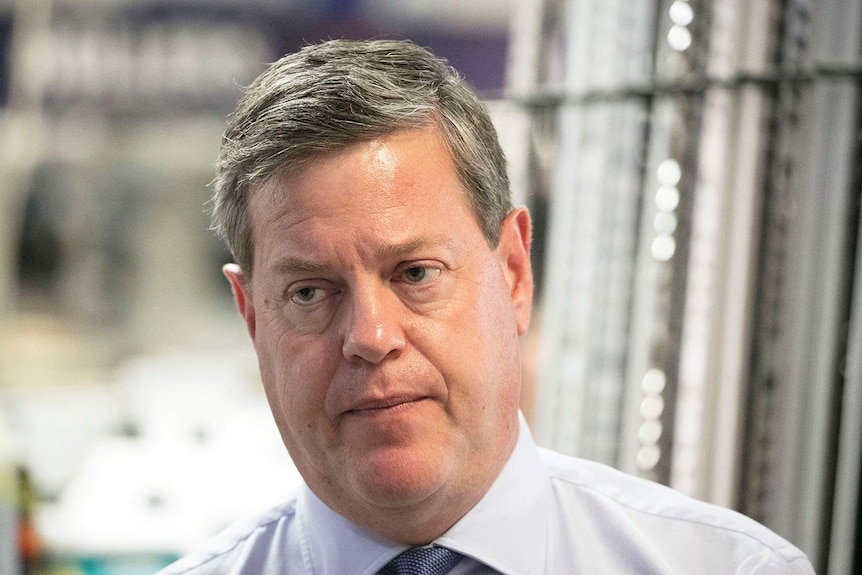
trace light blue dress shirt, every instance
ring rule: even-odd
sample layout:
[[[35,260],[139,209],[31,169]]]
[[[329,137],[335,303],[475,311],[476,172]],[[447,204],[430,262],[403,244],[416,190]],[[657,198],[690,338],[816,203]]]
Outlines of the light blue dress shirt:
[[[803,553],[758,523],[732,511],[696,501],[663,486],[627,475],[602,465],[565,456],[536,447],[523,419],[518,442],[503,471],[484,498],[435,543],[465,554],[450,575],[497,574],[513,575],[680,574],[690,575],[813,574],[813,569]],[[260,516],[236,524],[211,541],[204,550],[184,558],[158,574],[171,575],[372,575],[407,547],[377,537],[337,515],[304,486],[290,500]]]

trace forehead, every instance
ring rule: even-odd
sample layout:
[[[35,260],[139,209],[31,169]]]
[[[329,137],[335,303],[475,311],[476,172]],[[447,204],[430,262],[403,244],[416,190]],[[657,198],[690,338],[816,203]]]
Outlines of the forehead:
[[[407,242],[412,231],[434,228],[448,234],[464,234],[466,226],[481,230],[466,200],[466,195],[448,148],[436,127],[397,131],[381,137],[351,145],[340,150],[318,156],[296,172],[278,174],[253,194],[251,202],[251,213],[256,245],[273,239],[275,233],[292,236],[299,231],[309,232],[324,229],[329,233],[354,232],[361,231],[367,235],[376,232],[389,234]]]
[[[255,211],[271,215],[310,202],[317,203],[322,210],[324,204],[350,204],[362,190],[362,186],[374,186],[376,194],[366,193],[364,198],[367,202],[384,201],[394,192],[401,192],[402,200],[417,201],[442,199],[453,204],[457,200],[469,208],[468,194],[462,183],[448,147],[437,127],[433,125],[427,127],[400,130],[342,147],[330,152],[319,153],[295,166],[278,172],[251,192],[250,207]],[[421,189],[422,193],[412,196],[408,192]]]

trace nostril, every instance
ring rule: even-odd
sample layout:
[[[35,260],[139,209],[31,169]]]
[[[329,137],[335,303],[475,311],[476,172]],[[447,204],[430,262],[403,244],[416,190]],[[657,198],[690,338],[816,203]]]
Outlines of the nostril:
[[[348,332],[344,340],[343,351],[345,357],[350,360],[357,359],[375,364],[380,362],[389,355],[403,347],[404,339],[398,327],[394,325],[388,326],[378,322],[372,329],[366,330],[353,329]]]
[[[346,313],[343,317],[343,352],[346,359],[353,361],[358,359],[373,364],[377,364],[394,351],[404,346],[404,339],[400,303],[386,287],[378,285],[370,286],[366,285],[361,289],[353,289],[350,305],[344,308]]]

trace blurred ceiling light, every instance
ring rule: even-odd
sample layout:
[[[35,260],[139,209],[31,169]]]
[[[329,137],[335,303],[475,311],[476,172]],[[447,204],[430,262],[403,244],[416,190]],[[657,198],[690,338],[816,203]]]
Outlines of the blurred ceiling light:
[[[673,257],[676,247],[676,243],[674,237],[668,234],[659,234],[653,241],[651,247],[651,252],[654,258],[660,262],[667,262]]]
[[[673,159],[667,159],[662,161],[657,170],[657,177],[660,184],[668,186],[674,186],[678,184],[681,178],[681,168],[678,162]]]
[[[638,431],[638,439],[643,444],[654,444],[658,442],[661,437],[663,430],[661,421],[652,419],[643,422]]]
[[[649,471],[655,468],[659,461],[661,456],[661,449],[656,445],[645,445],[639,449],[636,458],[637,467],[643,471]]]
[[[669,44],[672,49],[681,52],[686,50],[691,45],[692,39],[691,34],[686,27],[678,25],[674,25],[669,32],[667,38]]]
[[[675,210],[678,205],[680,198],[678,189],[673,186],[664,185],[660,187],[655,196],[655,202],[658,209],[664,212],[671,212]]]
[[[643,419],[648,420],[657,420],[663,413],[665,405],[664,399],[660,396],[656,395],[650,395],[643,399],[640,406],[640,414]]]
[[[666,382],[665,372],[658,368],[654,368],[647,371],[644,375],[641,385],[642,391],[647,394],[657,395],[663,392]]]
[[[654,219],[654,231],[658,233],[672,234],[676,231],[677,225],[677,218],[674,213],[662,211],[662,212],[657,213]]]
[[[681,26],[688,26],[693,21],[694,15],[693,9],[689,3],[681,0],[676,0],[671,6],[669,12],[670,17],[674,24]]]

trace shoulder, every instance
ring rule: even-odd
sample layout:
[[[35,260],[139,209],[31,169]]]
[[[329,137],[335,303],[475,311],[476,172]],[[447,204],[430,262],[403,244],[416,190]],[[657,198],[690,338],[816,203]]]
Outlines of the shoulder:
[[[665,486],[627,474],[607,466],[542,449],[540,453],[549,474],[562,530],[577,530],[577,538],[586,537],[643,558],[678,567],[695,568],[718,559],[722,566],[714,572],[749,573],[813,573],[806,557],[801,551],[764,526],[737,512],[693,499]]]
[[[292,498],[259,514],[239,520],[214,537],[198,550],[184,557],[160,571],[157,575],[252,575],[261,575],[270,571],[268,563],[272,558],[271,549],[282,548],[289,545],[291,531],[295,531],[296,499]]]

